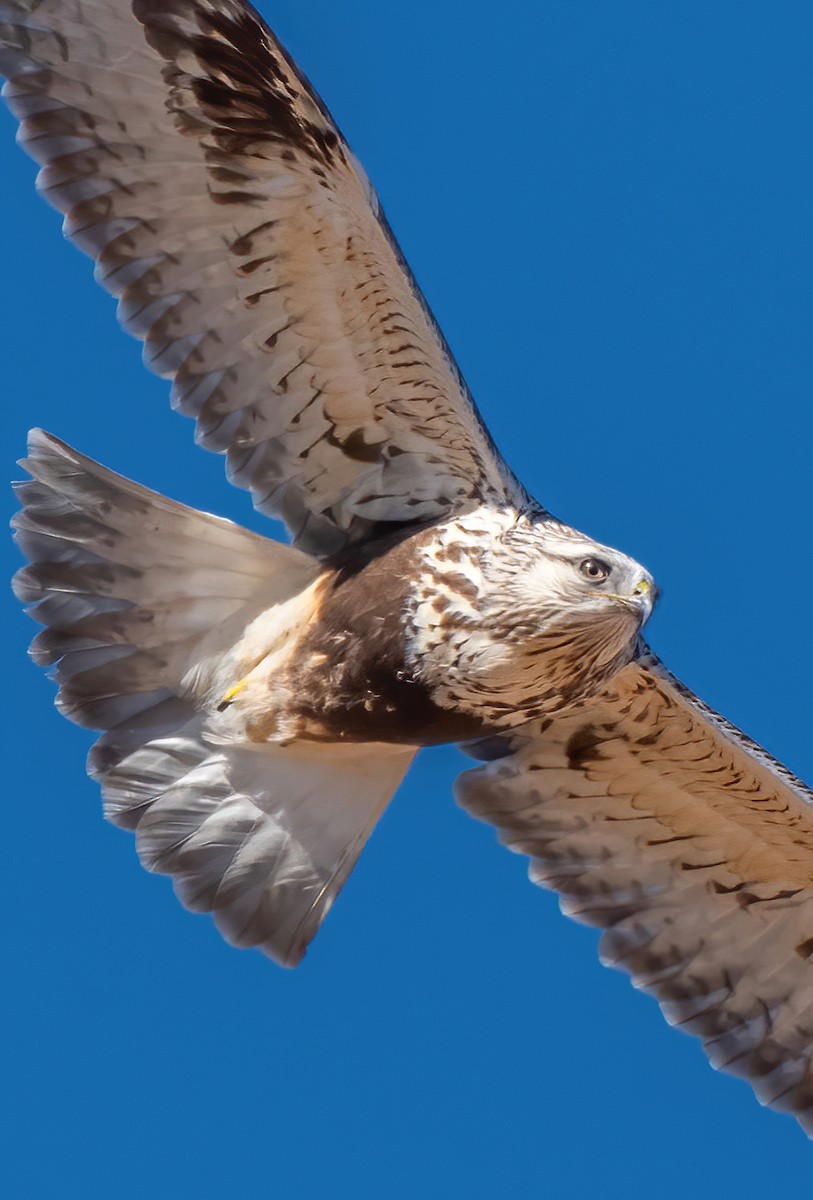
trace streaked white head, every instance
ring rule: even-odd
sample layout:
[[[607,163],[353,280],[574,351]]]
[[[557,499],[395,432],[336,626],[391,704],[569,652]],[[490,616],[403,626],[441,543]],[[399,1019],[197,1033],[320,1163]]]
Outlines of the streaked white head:
[[[636,561],[619,551],[601,544],[570,528],[550,519],[533,521],[522,518],[494,544],[492,554],[484,559],[485,573],[499,576],[499,588],[524,612],[534,613],[534,623],[547,625],[562,618],[572,621],[626,612],[638,628],[649,618],[658,595],[658,590],[650,573]]]
[[[641,627],[649,617],[658,593],[651,575],[633,559],[541,514],[526,515],[491,509],[452,521],[437,531],[438,539],[423,549],[426,565],[412,619],[412,643],[422,678],[434,686],[438,703],[476,713],[499,727],[558,712],[590,696],[634,656]]]

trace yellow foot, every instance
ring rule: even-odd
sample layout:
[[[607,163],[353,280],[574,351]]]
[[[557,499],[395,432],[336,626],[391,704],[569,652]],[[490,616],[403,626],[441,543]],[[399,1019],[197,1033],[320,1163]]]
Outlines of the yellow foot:
[[[230,705],[234,699],[246,686],[249,678],[245,677],[236,684],[225,692],[221,700],[217,706],[217,711],[222,711]]]

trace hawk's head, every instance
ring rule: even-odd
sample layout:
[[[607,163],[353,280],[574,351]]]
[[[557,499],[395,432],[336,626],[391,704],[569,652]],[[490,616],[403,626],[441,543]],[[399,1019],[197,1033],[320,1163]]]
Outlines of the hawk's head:
[[[484,592],[480,609],[482,623],[492,645],[479,656],[480,683],[490,689],[514,693],[514,702],[520,711],[556,712],[592,694],[635,655],[641,628],[650,615],[658,592],[651,575],[633,559],[547,517],[543,519],[520,518],[482,554]]]
[[[535,623],[548,627],[563,618],[569,623],[605,619],[638,628],[650,617],[658,593],[653,578],[640,564],[621,552],[596,542],[577,531],[550,519],[536,521],[521,520],[506,532],[495,552],[493,565],[506,592],[523,612],[533,613]]]
[[[641,627],[650,614],[658,592],[650,574],[635,561],[544,515],[491,510],[457,518],[436,529],[421,549],[425,566],[410,615],[410,649],[420,678],[431,685],[437,704],[476,713],[497,727],[519,723],[536,716],[558,712],[591,695],[635,655]]]

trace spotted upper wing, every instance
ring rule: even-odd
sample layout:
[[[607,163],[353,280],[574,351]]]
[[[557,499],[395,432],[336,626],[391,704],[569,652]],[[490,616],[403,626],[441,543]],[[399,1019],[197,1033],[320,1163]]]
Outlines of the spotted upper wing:
[[[0,0],[0,70],[8,77],[3,96],[21,122],[19,142],[41,165],[38,190],[65,215],[65,233],[96,260],[96,278],[118,298],[121,324],[145,342],[144,360],[156,372],[173,378],[173,404],[198,421],[198,438],[206,447],[227,453],[231,481],[250,488],[258,509],[284,518],[302,547],[328,554],[382,522],[430,521],[483,500],[518,502],[524,495],[492,445],[458,370],[389,230],[369,183],[324,106],[256,12],[241,0]]]
[[[531,856],[531,880],[559,892],[563,912],[606,931],[601,939],[601,961],[630,972],[635,985],[657,996],[668,1021],[701,1038],[712,1065],[748,1079],[762,1103],[794,1114],[813,1137],[813,793],[756,745],[696,699],[649,655],[625,668],[603,695],[572,716],[478,747],[489,764],[465,773],[458,782],[459,801],[470,813],[497,826],[508,847]]]

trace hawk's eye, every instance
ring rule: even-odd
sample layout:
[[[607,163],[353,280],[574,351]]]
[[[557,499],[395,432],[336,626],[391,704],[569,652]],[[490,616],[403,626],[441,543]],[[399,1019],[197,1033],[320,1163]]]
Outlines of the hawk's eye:
[[[602,560],[593,557],[583,560],[579,565],[579,570],[582,575],[593,583],[599,583],[603,582],[609,578],[611,571],[610,566]]]

